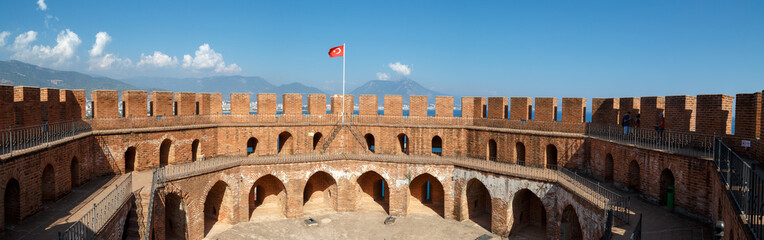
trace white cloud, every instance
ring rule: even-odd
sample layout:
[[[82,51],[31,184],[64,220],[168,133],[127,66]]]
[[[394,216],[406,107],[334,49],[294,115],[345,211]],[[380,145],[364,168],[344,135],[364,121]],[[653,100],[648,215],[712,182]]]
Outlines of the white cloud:
[[[159,51],[155,51],[152,55],[147,55],[141,54],[140,60],[137,64],[138,67],[145,66],[159,67],[163,67],[174,66],[178,64],[178,60],[177,57],[171,57]]]
[[[187,54],[183,56],[183,62],[182,67],[194,70],[198,70],[209,69],[214,67],[214,71],[218,73],[236,73],[241,71],[241,69],[238,65],[234,64],[226,66],[222,54],[216,52],[208,46],[210,45],[205,43],[199,47],[199,49],[195,51],[195,56],[193,57]]]
[[[104,32],[100,32],[96,34],[96,40],[90,51],[89,49],[89,53],[91,57],[95,56],[99,56],[103,54],[103,51],[106,45],[111,42],[112,38],[111,37],[108,33]]]
[[[376,75],[378,80],[389,80],[389,75],[387,73],[377,72]]]
[[[391,69],[392,70],[402,75],[406,76],[410,75],[411,71],[411,68],[407,65],[401,64],[400,62],[396,62],[394,63],[390,63],[389,66]]]
[[[37,3],[39,9],[44,11],[47,10],[47,4],[43,1],[45,0],[38,0]]]
[[[76,49],[82,43],[77,34],[67,29],[58,33],[56,41],[58,43],[53,47],[41,45],[30,46],[30,43],[36,40],[37,32],[33,31],[28,31],[17,36],[11,49],[14,53],[10,58],[38,64],[41,65],[45,65],[51,62],[54,65],[59,65],[75,56]]]
[[[10,34],[10,32],[6,31],[2,31],[4,32],[0,32],[0,47],[5,46],[6,42],[6,40],[5,40]]]

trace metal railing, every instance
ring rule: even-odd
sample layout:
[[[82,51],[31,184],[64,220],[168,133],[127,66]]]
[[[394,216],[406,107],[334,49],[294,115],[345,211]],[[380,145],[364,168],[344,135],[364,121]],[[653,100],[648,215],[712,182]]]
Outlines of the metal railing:
[[[59,232],[59,240],[79,240],[92,239],[102,228],[126,202],[132,195],[132,174],[130,174],[124,179],[118,183],[114,189],[98,202],[93,204],[93,207],[84,215],[63,232]]]
[[[588,190],[590,195],[598,198],[598,202],[606,202],[608,206],[602,207],[612,211],[614,216],[628,225],[630,215],[629,211],[630,207],[630,198],[622,196],[610,190],[603,186],[598,182],[594,182],[565,168],[559,168],[562,177],[572,184],[579,185],[580,188]]]
[[[148,240],[151,239],[151,230],[153,206],[154,202],[154,197],[157,187],[158,181],[164,177],[160,175],[164,173],[157,170],[159,169],[155,168],[152,171],[152,179],[151,186],[149,192],[149,204],[145,220],[146,224],[143,240],[144,239]]]
[[[45,144],[83,133],[89,132],[92,130],[90,126],[87,122],[80,120],[73,120],[71,121],[60,122],[49,124],[45,124],[33,126],[21,127],[11,127],[6,129],[0,130],[0,155],[10,154],[11,158],[14,151],[21,150]]]
[[[639,217],[638,221],[631,234],[629,238],[629,240],[641,240],[642,238],[642,214],[640,214]]]
[[[626,134],[622,126],[594,124],[590,123],[587,128],[586,135],[592,137],[614,141],[622,143],[631,144],[647,148],[664,150],[671,153],[699,157],[711,158],[713,151],[713,142],[714,136],[705,134],[690,132],[683,132],[667,130],[657,131],[659,130],[648,128],[630,128]]]
[[[731,194],[733,202],[736,205],[744,225],[748,227],[756,239],[762,239],[764,236],[764,177],[754,168],[725,144],[721,139],[714,138],[714,146],[713,160],[717,171],[727,189]]]

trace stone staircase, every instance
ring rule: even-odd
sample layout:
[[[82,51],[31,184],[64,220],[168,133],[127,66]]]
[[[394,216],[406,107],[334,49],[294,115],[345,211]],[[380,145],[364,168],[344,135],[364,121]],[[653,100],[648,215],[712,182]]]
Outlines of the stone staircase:
[[[143,187],[135,192],[135,199],[128,214],[126,222],[126,229],[123,235],[123,239],[128,239],[132,240],[141,239],[145,239],[148,208],[149,206],[149,195],[150,197],[149,189]]]
[[[325,153],[328,148],[333,141],[336,137],[340,131],[344,126],[345,125],[339,125],[335,126],[331,133],[327,137],[323,144],[320,152],[323,153]]]
[[[323,144],[321,149],[321,153],[326,153],[326,151],[329,147],[333,141],[342,129],[347,127],[348,129],[354,137],[361,147],[363,152],[367,152],[368,148],[362,136],[354,129],[352,125],[348,124],[338,124],[332,131],[328,137],[326,139]]]

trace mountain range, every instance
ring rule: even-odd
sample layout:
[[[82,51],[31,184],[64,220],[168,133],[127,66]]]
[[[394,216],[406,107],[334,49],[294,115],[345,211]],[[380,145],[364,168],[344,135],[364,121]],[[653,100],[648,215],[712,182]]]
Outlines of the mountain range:
[[[32,86],[44,88],[75,89],[84,89],[89,92],[93,90],[104,89],[123,91],[128,90],[143,90],[152,91],[161,90],[177,92],[205,92],[222,93],[224,100],[228,98],[232,92],[239,93],[275,93],[279,95],[286,93],[296,93],[309,94],[313,93],[326,94],[319,89],[296,82],[277,86],[260,77],[242,76],[218,76],[198,78],[137,77],[119,80],[106,77],[96,77],[73,71],[61,71],[42,67],[14,60],[0,62],[0,84],[18,86]],[[369,94],[381,96],[386,95],[423,95],[431,97],[444,94],[425,88],[411,79],[406,79],[398,81],[390,81],[372,80],[349,92],[354,95]],[[404,98],[405,102],[409,98]]]

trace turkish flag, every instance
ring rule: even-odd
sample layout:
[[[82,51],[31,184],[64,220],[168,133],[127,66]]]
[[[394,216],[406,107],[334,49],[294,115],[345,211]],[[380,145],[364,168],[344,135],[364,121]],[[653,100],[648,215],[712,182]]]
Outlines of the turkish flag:
[[[328,53],[330,57],[344,57],[344,45],[342,46],[340,46],[332,48],[330,50]]]

